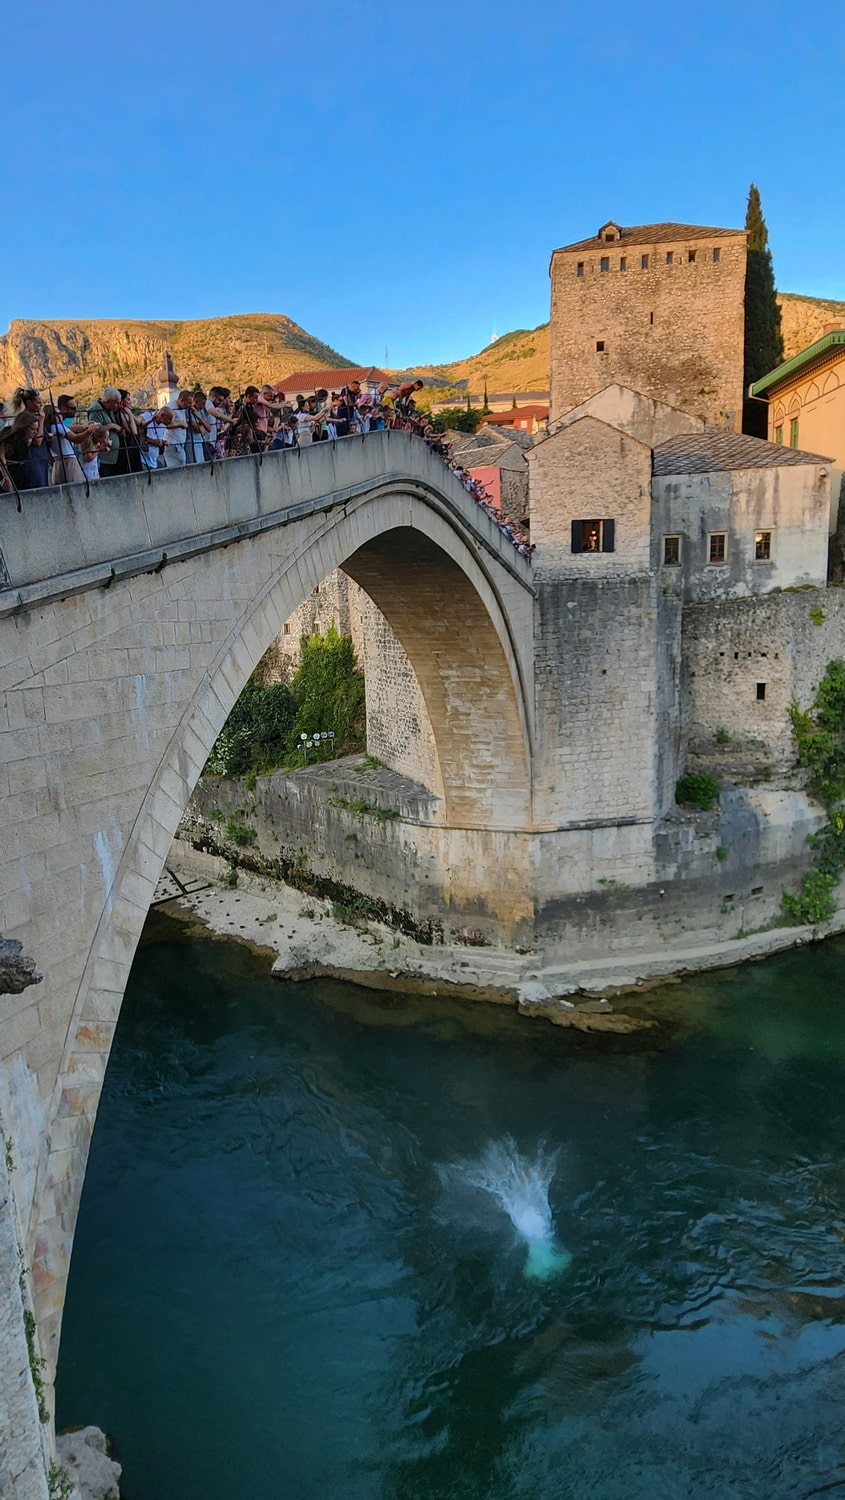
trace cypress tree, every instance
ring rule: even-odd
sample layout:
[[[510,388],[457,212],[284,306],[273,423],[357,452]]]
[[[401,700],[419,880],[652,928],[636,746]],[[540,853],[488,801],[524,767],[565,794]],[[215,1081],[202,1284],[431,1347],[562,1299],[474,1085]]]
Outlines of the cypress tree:
[[[491,409],[488,400],[488,389],[486,376],[484,380],[482,414],[485,415],[490,414]]]
[[[747,398],[748,387],[782,362],[784,353],[780,309],[777,303],[772,257],[768,242],[768,232],[762,210],[759,189],[752,183],[749,189],[746,219],[748,245],[745,290],[744,375],[743,432],[765,438],[767,434],[767,407],[761,401]]]

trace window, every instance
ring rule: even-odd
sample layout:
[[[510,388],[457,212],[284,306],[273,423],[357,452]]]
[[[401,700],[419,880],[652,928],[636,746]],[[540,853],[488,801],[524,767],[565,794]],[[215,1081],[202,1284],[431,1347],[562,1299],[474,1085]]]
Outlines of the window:
[[[625,272],[627,269],[627,257],[620,257],[620,272]]]
[[[709,555],[708,559],[710,563],[724,563],[726,560],[726,542],[727,538],[725,533],[711,533],[709,536]]]
[[[719,248],[714,248],[712,254],[712,259],[714,263],[719,263],[721,258],[721,252]]]
[[[588,553],[611,552],[615,551],[615,521],[611,519],[586,519],[571,521],[571,550],[573,554]]]
[[[605,340],[596,340],[596,352],[605,352]]]
[[[775,429],[774,440],[778,444],[783,444],[783,425],[778,425]]]
[[[578,278],[583,278],[584,274],[584,261],[577,263],[576,273]]]
[[[796,417],[791,419],[790,424],[790,446],[796,450],[799,445],[799,419]]]
[[[696,250],[688,250],[688,263],[695,263],[696,259]]]
[[[652,310],[649,315],[650,322],[650,326],[653,326],[654,322],[654,314]]]
[[[606,243],[613,243],[616,237],[613,232],[609,232],[604,234],[604,239]]]
[[[771,548],[772,534],[770,530],[755,532],[755,561],[767,561],[771,560]]]
[[[665,260],[667,265],[673,264],[674,255],[672,251],[666,252]]]
[[[605,256],[600,258],[600,271],[603,273],[608,272],[610,268],[610,258]]]
[[[766,682],[757,682],[756,687],[756,701],[765,701],[766,695]]]
[[[289,622],[284,624],[284,634],[288,636],[291,632],[291,626]]]
[[[681,558],[681,539],[680,535],[666,535],[663,539],[663,561],[664,565],[679,565]]]
[[[649,269],[649,254],[641,254],[641,269]]]

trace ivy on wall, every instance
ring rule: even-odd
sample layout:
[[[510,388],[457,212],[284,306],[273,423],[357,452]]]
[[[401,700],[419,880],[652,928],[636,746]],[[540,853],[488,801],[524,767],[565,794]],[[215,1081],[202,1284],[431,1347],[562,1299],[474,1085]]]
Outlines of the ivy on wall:
[[[845,867],[845,674],[845,661],[838,659],[829,663],[811,708],[804,712],[793,702],[790,713],[798,762],[808,772],[807,789],[823,808],[827,816],[826,824],[809,840],[816,853],[813,867],[804,875],[799,893],[784,892],[783,905],[786,914],[796,921],[815,925],[831,919],[836,909],[834,891],[840,875]]]

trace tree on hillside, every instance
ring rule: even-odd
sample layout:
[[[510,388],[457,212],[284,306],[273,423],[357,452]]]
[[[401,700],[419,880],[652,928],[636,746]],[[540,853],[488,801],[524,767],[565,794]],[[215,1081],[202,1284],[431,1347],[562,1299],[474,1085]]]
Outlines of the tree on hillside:
[[[491,410],[488,399],[488,390],[486,376],[484,380],[483,396],[482,415],[486,415],[490,414]]]
[[[439,432],[444,432],[450,429],[468,433],[476,433],[482,419],[481,409],[466,408],[458,407],[448,407],[443,409],[432,418],[432,426]]]
[[[767,406],[760,401],[747,397],[749,385],[763,377],[783,360],[783,344],[780,309],[777,303],[772,257],[768,242],[768,232],[762,210],[759,189],[752,183],[749,190],[746,218],[748,245],[745,293],[743,432],[765,438],[767,434]]]

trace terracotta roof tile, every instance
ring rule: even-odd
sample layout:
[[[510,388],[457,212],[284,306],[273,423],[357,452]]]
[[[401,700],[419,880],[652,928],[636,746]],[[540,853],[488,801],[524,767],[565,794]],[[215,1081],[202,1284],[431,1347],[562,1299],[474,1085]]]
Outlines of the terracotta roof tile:
[[[719,431],[678,435],[654,448],[654,475],[660,476],[801,465],[830,463],[831,459],[745,435]]]
[[[339,389],[353,379],[378,383],[384,381],[394,385],[393,377],[377,367],[349,367],[330,369],[312,369],[304,371],[297,371],[278,379],[275,383],[277,389],[293,395],[313,393],[317,388]]]

